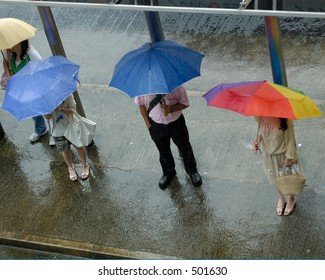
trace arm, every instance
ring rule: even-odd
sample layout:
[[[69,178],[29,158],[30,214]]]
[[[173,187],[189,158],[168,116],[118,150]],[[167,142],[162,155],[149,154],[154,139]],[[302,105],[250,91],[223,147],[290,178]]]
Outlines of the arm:
[[[252,144],[252,148],[256,153],[259,150],[261,154],[260,148],[259,148],[262,141],[262,137],[260,133],[260,117],[255,117],[255,121],[259,124],[258,125],[257,137]]]
[[[8,77],[11,77],[11,72],[9,68],[9,66],[7,62],[8,61],[3,60],[3,68]]]
[[[31,46],[29,51],[28,54],[31,60],[41,60],[42,58],[38,51],[34,48]]]
[[[67,99],[58,106],[58,107],[54,110],[60,114],[64,114],[69,115],[73,114],[73,111],[70,109],[76,109],[76,104],[74,99],[72,95],[70,95]],[[50,119],[54,116],[51,114],[46,114],[43,116],[47,119]]]
[[[165,116],[166,116],[170,113],[177,111],[180,111],[185,109],[189,107],[190,106],[187,106],[181,103],[177,103],[173,105],[166,105],[164,102],[161,106],[162,109]]]
[[[176,104],[172,105],[166,105],[163,99],[163,103],[161,105],[161,107],[165,116],[166,116],[170,113],[183,110],[189,107],[189,101],[187,93],[184,87],[182,86],[180,86],[171,93],[174,97],[178,100]]]
[[[284,164],[286,165],[290,165],[297,160],[296,144],[295,139],[294,126],[292,120],[288,120],[288,128],[285,132],[285,139],[287,148],[286,151],[285,156],[286,156]]]
[[[3,68],[5,72],[9,78],[9,80],[12,75],[12,73],[10,69],[10,51],[8,50],[6,50],[6,56],[3,55]]]
[[[144,106],[146,105],[141,105],[139,106],[140,112],[143,118],[148,129],[151,127],[150,119],[149,118],[146,107]]]

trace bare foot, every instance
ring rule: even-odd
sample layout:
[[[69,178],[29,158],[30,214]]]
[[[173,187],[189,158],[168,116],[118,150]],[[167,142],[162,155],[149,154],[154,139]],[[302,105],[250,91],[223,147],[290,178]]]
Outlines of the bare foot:
[[[287,204],[285,208],[284,215],[287,216],[291,214],[294,210],[296,205],[296,197],[293,195],[289,197]]]
[[[69,173],[69,177],[71,181],[77,181],[78,179],[77,172],[76,174],[75,167],[73,166],[68,168]]]
[[[277,215],[280,216],[282,216],[286,205],[285,199],[283,198],[279,198],[276,210],[277,211]]]
[[[84,180],[88,179],[89,175],[89,166],[87,163],[84,165],[82,165],[82,174],[81,179]]]

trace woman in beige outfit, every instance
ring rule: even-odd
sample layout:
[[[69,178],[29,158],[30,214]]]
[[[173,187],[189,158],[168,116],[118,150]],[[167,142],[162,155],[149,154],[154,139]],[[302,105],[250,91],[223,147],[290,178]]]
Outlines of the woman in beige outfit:
[[[283,166],[289,166],[298,162],[298,157],[296,148],[294,128],[292,120],[282,118],[266,117],[256,117],[258,124],[259,122],[259,127],[257,143],[254,143],[254,149],[261,151],[263,162],[263,167],[270,184],[274,185],[276,177],[279,176],[279,170],[283,168]],[[279,199],[276,210],[279,216],[283,215],[287,216],[291,214],[295,208],[296,200],[296,195],[288,195],[287,198],[276,189],[279,195]]]

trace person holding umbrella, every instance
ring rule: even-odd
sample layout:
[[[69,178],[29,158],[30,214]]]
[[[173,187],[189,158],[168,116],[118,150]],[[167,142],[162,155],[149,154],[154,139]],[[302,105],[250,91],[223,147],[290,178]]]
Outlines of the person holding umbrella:
[[[201,177],[197,170],[196,162],[189,139],[189,135],[182,110],[189,106],[189,100],[185,89],[182,85],[186,82],[196,77],[200,76],[200,68],[204,55],[196,51],[182,46],[171,40],[163,40],[159,41],[146,43],[141,47],[131,51],[124,55],[116,65],[110,85],[128,94],[131,98],[135,98],[135,102],[139,107],[141,113],[152,139],[155,143],[159,152],[160,163],[162,168],[163,174],[159,182],[159,187],[163,190],[167,188],[173,178],[176,174],[175,168],[175,164],[170,145],[171,138],[179,150],[180,154],[183,158],[186,172],[188,173],[194,186],[199,186],[203,183]]]
[[[200,175],[197,170],[197,165],[189,139],[189,134],[182,111],[189,106],[189,100],[185,88],[181,85],[169,94],[163,95],[152,95],[137,96],[135,99],[135,103],[139,106],[141,114],[152,138],[159,152],[159,158],[163,173],[158,185],[162,190],[166,189],[176,174],[175,163],[171,150],[170,143],[171,138],[178,148],[183,159],[186,172],[189,174],[192,184],[197,187],[202,185],[202,180]]]
[[[214,87],[202,96],[207,100],[207,105],[224,109],[239,113],[246,116],[254,116],[259,123],[257,137],[251,147],[256,151],[259,150],[262,157],[263,167],[270,184],[275,185],[279,195],[279,199],[276,209],[278,216],[288,216],[294,211],[296,204],[296,195],[301,192],[306,179],[297,154],[293,121],[304,118],[319,117],[323,116],[323,114],[312,100],[302,92],[296,89],[270,82],[265,81],[246,81],[231,83],[222,83]],[[291,172],[295,179],[291,182],[283,180]],[[282,172],[288,170],[289,168],[290,172]],[[287,202],[285,195],[288,195]]]
[[[87,162],[87,154],[85,146],[83,144],[77,145],[78,144],[73,144],[72,139],[68,140],[65,134],[67,130],[68,126],[77,126],[71,122],[71,118],[76,112],[76,103],[72,94],[69,97],[52,112],[52,114],[44,114],[45,118],[52,121],[52,134],[54,138],[57,149],[61,152],[63,158],[68,167],[69,177],[71,181],[78,181],[78,176],[75,169],[75,165],[73,163],[72,152],[70,147],[72,143],[73,145],[74,145],[82,163],[82,171],[81,180],[86,180],[89,176],[89,166]]]
[[[24,67],[29,61],[34,60],[41,60],[42,58],[36,49],[29,45],[29,40],[27,39],[22,41],[10,48],[10,55],[8,64],[4,59],[3,62],[3,67],[6,73],[10,76],[11,72],[14,75]],[[33,117],[34,125],[34,132],[30,135],[29,140],[33,143],[37,141],[42,136],[48,133],[48,130],[46,126],[45,121],[42,115]],[[55,145],[55,143],[52,136],[50,134],[50,145]]]
[[[259,125],[257,141],[253,143],[253,150],[261,150],[264,170],[270,184],[274,185],[276,178],[280,175],[279,172],[283,166],[288,167],[298,163],[298,156],[296,148],[294,128],[293,121],[285,118],[265,117],[256,117],[257,121]],[[277,204],[276,211],[279,216],[285,215],[286,216],[290,215],[294,210],[296,205],[296,195],[288,195],[287,198],[276,188],[279,196],[279,199]]]

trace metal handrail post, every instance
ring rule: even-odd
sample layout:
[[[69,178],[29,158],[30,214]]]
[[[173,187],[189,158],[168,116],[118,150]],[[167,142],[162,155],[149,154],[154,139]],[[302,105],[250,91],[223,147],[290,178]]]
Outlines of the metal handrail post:
[[[61,55],[65,57],[67,57],[66,56],[60,36],[50,7],[48,6],[38,6],[37,8],[44,30],[46,34],[47,38],[49,44],[53,55]],[[76,102],[77,110],[79,114],[85,117],[85,113],[78,93],[76,90],[73,94]]]

